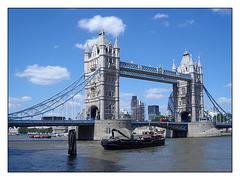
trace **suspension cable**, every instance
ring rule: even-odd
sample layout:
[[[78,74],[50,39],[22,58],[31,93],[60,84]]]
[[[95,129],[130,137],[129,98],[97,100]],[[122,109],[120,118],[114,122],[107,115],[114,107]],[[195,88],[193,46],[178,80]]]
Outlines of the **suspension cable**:
[[[76,80],[66,88],[50,98],[39,103],[26,109],[16,112],[8,114],[8,118],[11,119],[19,119],[31,117],[43,114],[50,111],[55,109],[62,105],[71,99],[84,89],[87,84],[92,80],[99,71],[100,70],[100,66],[99,68],[92,73],[92,74],[82,81],[82,80],[85,75],[85,74],[82,75]]]

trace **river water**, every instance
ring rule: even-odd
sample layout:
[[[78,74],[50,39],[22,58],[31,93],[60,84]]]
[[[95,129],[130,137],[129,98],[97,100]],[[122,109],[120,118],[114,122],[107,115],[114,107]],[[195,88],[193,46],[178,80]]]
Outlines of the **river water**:
[[[108,151],[103,149],[99,141],[77,141],[77,156],[71,158],[68,154],[68,142],[66,137],[46,139],[32,139],[25,135],[21,135],[17,136],[9,136],[8,141],[8,171],[11,172],[117,172],[193,172],[232,172],[232,137],[194,138],[177,138],[173,139],[167,138],[164,146],[140,149]]]

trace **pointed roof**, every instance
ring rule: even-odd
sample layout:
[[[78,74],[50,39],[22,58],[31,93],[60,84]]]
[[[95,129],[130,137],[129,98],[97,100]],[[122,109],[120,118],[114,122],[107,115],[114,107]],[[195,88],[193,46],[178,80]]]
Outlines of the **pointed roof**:
[[[115,45],[114,43],[114,48],[119,48],[118,41],[117,42],[117,37],[116,35]]]
[[[192,54],[190,54],[190,64],[188,65],[194,65],[192,58]]]
[[[89,46],[88,47],[88,42],[87,40],[87,45],[84,53],[90,53]]]
[[[189,55],[189,54],[186,49],[185,47],[185,51],[183,56],[185,56]]]
[[[198,56],[198,67],[202,67],[200,60],[200,56]]]
[[[99,36],[96,43],[98,46],[103,45],[107,45],[108,43],[108,41],[105,35],[105,33],[102,27],[99,33]]]
[[[190,65],[195,65],[193,64],[192,55],[191,57],[185,48],[185,53],[184,51],[183,57],[180,64],[179,68],[177,69],[180,73],[182,67],[183,68],[185,69],[186,67],[188,70]]]
[[[176,71],[176,67],[174,62],[174,58],[173,61],[172,71]]]

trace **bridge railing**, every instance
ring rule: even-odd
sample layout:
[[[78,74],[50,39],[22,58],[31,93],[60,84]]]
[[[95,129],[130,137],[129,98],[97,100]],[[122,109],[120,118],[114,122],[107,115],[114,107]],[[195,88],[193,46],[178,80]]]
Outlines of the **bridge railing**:
[[[167,70],[162,70],[162,68],[155,67],[157,68],[151,67],[140,65],[129,63],[124,62],[120,62],[120,68],[125,68],[131,70],[139,70],[139,71],[155,73],[171,76],[174,76],[183,77],[191,79],[191,75],[189,74],[187,74],[176,72],[171,71]]]

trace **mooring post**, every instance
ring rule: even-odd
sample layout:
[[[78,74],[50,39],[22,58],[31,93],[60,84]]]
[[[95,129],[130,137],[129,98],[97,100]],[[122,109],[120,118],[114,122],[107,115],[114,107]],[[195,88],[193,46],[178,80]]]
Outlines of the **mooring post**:
[[[68,149],[68,153],[70,156],[78,154],[76,152],[76,134],[75,129],[71,129],[73,130],[69,130],[68,135],[68,143],[69,147]]]

